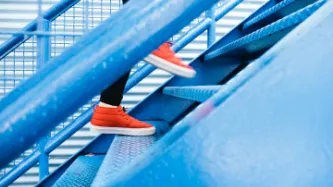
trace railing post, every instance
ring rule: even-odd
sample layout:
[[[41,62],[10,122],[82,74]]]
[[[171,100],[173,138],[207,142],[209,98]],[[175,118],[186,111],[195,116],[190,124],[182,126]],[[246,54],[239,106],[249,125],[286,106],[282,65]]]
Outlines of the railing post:
[[[48,35],[37,35],[37,70],[38,70],[49,60],[50,56],[50,39]],[[50,32],[50,22],[47,20],[43,18],[42,17],[38,24],[38,31],[46,32]]]
[[[89,0],[85,0],[84,3],[85,12],[84,15],[84,19],[85,25],[84,32],[87,32],[89,29]]]
[[[206,17],[211,19],[211,21],[210,25],[208,29],[207,36],[207,46],[209,47],[215,42],[216,38],[216,26],[215,15],[216,5],[213,5],[206,13]]]
[[[49,139],[49,136],[44,136],[39,142],[38,146],[38,150],[39,150],[41,154],[39,158],[39,179],[42,180],[49,175],[49,162],[48,155],[49,154],[45,153],[45,147]]]
[[[37,71],[49,60],[50,56],[50,37],[45,35],[37,35]],[[47,136],[41,138],[38,144],[38,150],[41,154],[39,158],[39,175],[40,181],[49,175],[49,162],[48,155],[45,151],[45,147],[49,139],[49,135],[45,135]],[[38,14],[38,18],[37,31],[48,32],[50,31],[50,24],[49,20],[44,19],[42,15],[42,10],[41,6],[42,4],[42,0],[39,0]]]

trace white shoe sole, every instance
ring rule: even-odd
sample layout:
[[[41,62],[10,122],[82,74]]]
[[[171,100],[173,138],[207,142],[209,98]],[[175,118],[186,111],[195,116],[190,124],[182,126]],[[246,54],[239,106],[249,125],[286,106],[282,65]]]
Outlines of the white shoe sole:
[[[138,136],[146,136],[155,134],[156,129],[154,128],[156,127],[144,128],[128,128],[110,127],[100,127],[89,123],[90,129],[91,132],[103,134],[114,134],[119,135]]]
[[[189,78],[193,78],[196,74],[196,72],[192,69],[185,68],[174,64],[157,56],[152,54],[149,55],[143,60],[153,65],[170,73],[183,77]]]

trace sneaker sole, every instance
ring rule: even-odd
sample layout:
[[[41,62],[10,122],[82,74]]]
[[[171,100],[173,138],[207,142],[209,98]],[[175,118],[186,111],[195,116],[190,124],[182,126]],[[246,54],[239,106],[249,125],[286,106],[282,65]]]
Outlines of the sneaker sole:
[[[90,123],[89,122],[90,131],[95,133],[106,134],[126,135],[131,136],[146,136],[155,134],[155,127],[145,128],[128,128],[110,127],[102,127],[94,125]]]
[[[175,65],[176,64],[171,63],[168,61],[158,57],[158,56],[150,54],[143,60],[157,67],[175,75],[182,76],[180,77],[193,78],[196,74],[196,72],[194,70],[190,69]]]

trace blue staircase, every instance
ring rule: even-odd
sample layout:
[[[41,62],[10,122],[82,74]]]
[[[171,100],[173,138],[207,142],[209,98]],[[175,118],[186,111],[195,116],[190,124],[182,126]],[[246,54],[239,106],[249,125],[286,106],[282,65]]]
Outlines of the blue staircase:
[[[331,139],[333,127],[328,125],[333,121],[329,113],[331,106],[322,106],[323,103],[333,101],[333,97],[327,93],[333,90],[328,81],[320,78],[331,78],[331,60],[333,56],[329,49],[333,46],[333,37],[327,33],[332,33],[333,2],[323,0],[271,0],[191,62],[191,66],[197,70],[197,76],[191,80],[174,76],[131,110],[128,114],[140,120],[147,121],[157,127],[158,132],[154,136],[140,137],[101,135],[36,186],[154,186],[262,186],[333,186],[332,154],[333,143]],[[313,89],[328,91],[321,94]],[[318,93],[323,97],[313,99]],[[325,45],[325,39],[332,44]],[[317,68],[315,59],[319,59]]]
[[[323,5],[325,1],[310,2],[305,6],[301,8],[299,4],[288,1],[283,1],[273,6],[259,15],[245,21],[233,30],[242,30],[242,36],[231,42],[223,44],[219,41],[190,64],[195,68],[199,70],[198,76],[192,80],[188,80],[177,77],[174,77],[165,84],[132,110],[130,114],[140,119],[161,119],[171,125],[177,123],[199,105],[221,90],[223,86],[222,82],[232,81],[234,77],[228,77],[246,69],[242,64],[245,59],[249,60],[257,58],[274,45],[292,30],[305,20]],[[144,181],[137,178],[132,181],[130,177],[134,173],[140,174],[140,169],[144,171],[144,166],[153,166],[150,161],[159,160],[159,158],[156,154],[162,157],[161,152],[168,149],[173,142],[180,138],[188,129],[177,130],[177,124],[172,131],[151,149],[148,153],[144,153],[145,149],[158,139],[155,137],[132,137],[116,136],[109,149],[99,171],[95,177],[95,179],[91,186],[114,186],[119,183],[125,186],[130,186],[134,185],[139,186],[151,186],[157,183],[149,183],[149,180]],[[257,27],[254,32],[247,33],[249,29],[256,26],[256,24],[248,24],[256,20],[264,20],[263,15],[280,15],[279,9],[287,4],[296,10],[278,20],[273,20],[263,26]],[[146,169],[145,173],[152,178],[151,181],[161,181],[161,179]],[[163,170],[167,163],[161,165],[154,166],[162,169],[160,172],[156,171],[157,175]],[[174,183],[165,181],[165,186],[179,186]],[[67,180],[63,185],[71,186],[71,180]],[[175,181],[181,182],[182,177]],[[65,172],[64,176],[71,175]],[[227,35],[223,39],[231,37]],[[123,177],[129,180],[121,180]],[[86,187],[91,185],[87,183]],[[142,112],[144,107],[145,113]],[[134,163],[130,164],[132,160]]]
[[[333,119],[330,113],[332,107],[329,103],[333,101],[332,93],[333,87],[329,83],[332,77],[332,54],[331,50],[333,38],[330,34],[333,30],[331,23],[333,16],[332,10],[333,2],[327,2],[321,9],[265,53],[250,64],[228,82],[222,86],[220,91],[213,96],[218,103],[214,111],[200,121],[192,123],[193,127],[181,137],[167,148],[160,149],[155,145],[154,150],[159,152],[157,157],[151,157],[152,151],[145,153],[125,170],[117,174],[116,179],[111,179],[100,186],[153,186],[157,184],[161,186],[221,186],[225,187],[244,186],[251,186],[262,187],[266,186],[309,187],[319,186],[328,187],[333,185],[332,154],[333,143],[332,139]],[[303,10],[316,12],[311,5]],[[317,1],[314,7],[322,5],[324,2]],[[329,47],[323,44],[330,42]]]

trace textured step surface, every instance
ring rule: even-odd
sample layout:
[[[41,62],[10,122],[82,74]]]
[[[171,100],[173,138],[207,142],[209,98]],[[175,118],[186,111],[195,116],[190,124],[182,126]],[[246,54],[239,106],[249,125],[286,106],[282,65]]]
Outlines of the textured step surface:
[[[257,52],[265,50],[273,45],[287,34],[295,27],[302,22],[307,18],[321,6],[326,1],[319,1],[306,7],[292,14],[277,21],[254,32],[241,38],[237,39],[237,40],[219,48],[205,55],[205,60],[209,60],[221,55],[230,56],[243,56],[256,53]]]
[[[153,121],[147,122],[155,126],[157,130],[156,134],[152,136],[116,136],[113,141],[104,160],[92,185],[96,187],[107,186],[105,182],[111,179],[121,170],[129,164],[130,162],[143,153],[157,141],[160,136],[169,130],[169,125],[164,122]]]
[[[219,90],[222,87],[219,85],[214,85],[210,86],[192,86],[172,87],[167,87],[163,89],[163,93],[167,95],[173,96],[186,99],[192,100],[200,102],[204,102],[205,101]]]
[[[90,186],[104,158],[104,155],[96,155],[92,156],[79,156],[67,170],[59,179],[55,184],[54,187],[85,187]]]
[[[284,0],[267,10],[253,18],[248,21],[244,24],[243,29],[245,29],[252,26],[256,24],[261,24],[259,23],[265,24],[267,23],[276,21],[276,19],[286,16],[316,1],[317,0]]]

